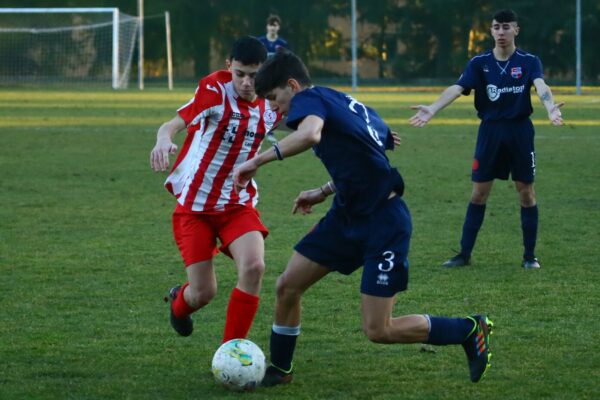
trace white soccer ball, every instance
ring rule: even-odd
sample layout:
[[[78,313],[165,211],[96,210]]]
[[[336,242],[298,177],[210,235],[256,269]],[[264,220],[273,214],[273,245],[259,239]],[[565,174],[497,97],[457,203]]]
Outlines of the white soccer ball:
[[[226,388],[237,391],[252,390],[259,385],[265,374],[266,365],[265,360],[265,356],[261,349],[251,341],[244,339],[232,339],[219,347],[215,353],[212,362],[212,372],[217,382],[223,384]]]

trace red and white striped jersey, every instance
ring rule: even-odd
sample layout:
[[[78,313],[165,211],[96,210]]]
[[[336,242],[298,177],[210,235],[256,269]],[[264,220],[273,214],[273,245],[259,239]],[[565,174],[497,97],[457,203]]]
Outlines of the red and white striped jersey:
[[[257,97],[253,103],[238,97],[233,85],[232,74],[228,71],[217,71],[200,80],[193,99],[177,110],[187,125],[187,136],[170,173],[165,183],[165,187],[176,196],[179,205],[190,211],[201,212],[222,211],[233,205],[250,205],[254,207],[258,200],[257,186],[253,179],[241,193],[234,192],[233,169],[254,156],[259,150],[267,132],[271,130],[281,118],[280,114],[271,109],[268,101]]]

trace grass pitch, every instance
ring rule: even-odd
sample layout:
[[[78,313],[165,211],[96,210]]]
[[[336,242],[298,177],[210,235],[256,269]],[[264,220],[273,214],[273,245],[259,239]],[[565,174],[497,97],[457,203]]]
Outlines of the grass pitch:
[[[151,172],[148,160],[158,126],[192,95],[193,87],[170,92],[154,89],[138,92],[0,90],[0,107],[0,397],[4,399],[155,399],[240,398],[216,385],[209,372],[211,358],[220,341],[227,298],[237,278],[231,260],[217,256],[219,293],[215,301],[196,315],[196,331],[190,338],[178,338],[169,326],[167,308],[161,297],[185,276],[169,223],[174,201],[161,185],[166,175]],[[422,352],[420,345],[376,345],[368,342],[360,328],[359,301],[360,274],[328,276],[305,295],[302,331],[297,348],[295,381],[290,386],[258,390],[243,396],[258,399],[438,399],[477,398],[519,399],[550,398],[594,399],[600,397],[599,317],[600,161],[600,91],[577,97],[556,90],[555,98],[568,102],[563,109],[566,127],[551,127],[538,100],[534,98],[538,168],[536,181],[540,218],[537,254],[542,264],[541,271],[524,271],[519,267],[522,252],[518,197],[511,182],[496,181],[470,267],[445,271],[439,265],[456,250],[471,188],[470,167],[478,124],[470,98],[461,98],[422,129],[408,127],[409,105],[432,102],[438,90],[363,91],[355,97],[376,109],[403,138],[403,145],[389,157],[402,170],[407,186],[405,198],[411,210],[414,224],[409,290],[399,295],[394,314],[423,313],[457,316],[486,311],[497,325],[491,340],[494,364],[483,382],[475,385],[469,382],[465,357],[460,346],[437,347],[434,352]],[[308,153],[262,168],[257,178],[261,191],[260,211],[271,233],[265,244],[267,269],[260,309],[249,337],[267,351],[273,308],[275,279],[284,268],[293,245],[327,209],[323,204],[310,216],[291,216],[291,202],[299,191],[325,182],[327,177],[318,160]]]

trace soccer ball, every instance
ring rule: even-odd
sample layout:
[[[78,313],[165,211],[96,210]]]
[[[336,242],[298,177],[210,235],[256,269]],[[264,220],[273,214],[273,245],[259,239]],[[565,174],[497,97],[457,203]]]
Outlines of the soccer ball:
[[[215,353],[212,362],[212,372],[217,382],[221,383],[226,388],[237,391],[252,390],[259,385],[265,374],[266,367],[264,354],[258,346],[249,340],[243,339],[232,339],[219,347]]]

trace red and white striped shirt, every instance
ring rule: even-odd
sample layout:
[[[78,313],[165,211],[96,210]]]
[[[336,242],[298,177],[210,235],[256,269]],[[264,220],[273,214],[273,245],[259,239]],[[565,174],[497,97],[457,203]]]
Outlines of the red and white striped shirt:
[[[176,196],[178,204],[188,210],[198,212],[223,211],[233,205],[255,206],[258,200],[257,184],[252,179],[247,188],[238,193],[234,192],[233,171],[240,164],[253,157],[259,151],[263,140],[282,116],[271,109],[268,101],[257,97],[253,103],[239,97],[233,86],[232,75],[229,71],[218,71],[209,75],[201,80],[194,97],[177,111],[187,125],[187,136],[170,174],[165,183],[165,187]]]

